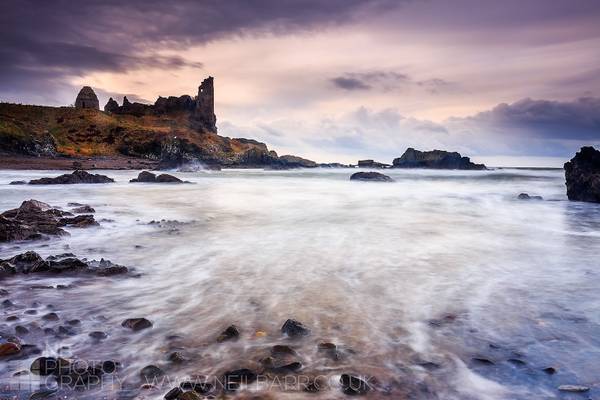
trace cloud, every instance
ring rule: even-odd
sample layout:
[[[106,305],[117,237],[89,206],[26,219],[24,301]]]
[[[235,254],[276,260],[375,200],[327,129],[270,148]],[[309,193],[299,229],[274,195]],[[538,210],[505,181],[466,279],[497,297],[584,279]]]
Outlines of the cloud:
[[[423,80],[415,80],[407,74],[391,71],[371,71],[367,72],[348,72],[342,75],[329,79],[337,88],[350,91],[357,90],[367,90],[376,89],[385,92],[406,89],[410,87],[416,87],[425,89],[429,93],[435,94],[443,90],[449,89],[455,85],[443,79],[438,78],[434,78]]]
[[[187,60],[181,56],[163,54],[207,43],[220,38],[283,33],[341,23],[363,14],[398,5],[393,0],[333,0],[325,2],[314,0],[283,2],[277,0],[227,1],[209,0],[205,1],[183,0],[173,3],[156,0],[131,0],[124,2],[113,0],[88,0],[73,4],[60,1],[6,0],[0,3],[0,96],[4,98],[36,98],[69,88],[72,78],[95,72],[124,72],[146,69],[176,70],[183,68],[201,68],[203,64]]]
[[[503,135],[519,135],[539,138],[582,141],[589,140],[600,140],[600,98],[594,97],[584,97],[571,101],[561,101],[537,100],[526,98],[510,104],[503,103],[496,106],[492,110],[482,112],[467,118],[456,118],[450,119],[450,124],[462,125],[464,129],[468,129],[481,131],[486,130],[496,132]]]

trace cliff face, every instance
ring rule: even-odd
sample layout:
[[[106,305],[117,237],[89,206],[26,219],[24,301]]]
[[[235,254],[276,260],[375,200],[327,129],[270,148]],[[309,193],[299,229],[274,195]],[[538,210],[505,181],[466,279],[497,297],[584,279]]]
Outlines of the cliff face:
[[[472,163],[469,157],[463,157],[459,152],[450,152],[439,150],[427,151],[423,152],[409,147],[402,156],[393,160],[393,168],[419,168],[442,169],[477,170],[481,170],[486,169],[485,165]]]
[[[83,109],[68,107],[48,107],[0,103],[0,153],[43,157],[64,156],[96,157],[101,156],[129,156],[164,161],[163,165],[173,166],[186,161],[199,161],[210,165],[247,167],[252,166],[267,166],[280,164],[276,153],[269,151],[265,144],[250,140],[225,138],[205,129],[199,129],[196,121],[184,110],[171,110],[160,113],[138,115],[123,113],[107,113],[92,109]]]

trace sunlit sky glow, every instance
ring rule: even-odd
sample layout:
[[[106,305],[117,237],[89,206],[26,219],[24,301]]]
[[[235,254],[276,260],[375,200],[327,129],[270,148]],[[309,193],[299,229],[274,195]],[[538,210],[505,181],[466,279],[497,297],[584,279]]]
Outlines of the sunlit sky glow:
[[[44,2],[11,0],[0,3],[0,101],[54,105],[72,104],[79,87],[87,83],[95,89],[103,106],[110,96],[152,102],[160,95],[194,94],[204,76],[214,75],[219,133],[230,137],[251,137],[265,142],[280,154],[290,153],[321,161],[355,162],[359,158],[372,158],[389,163],[409,146],[425,150],[436,148],[456,150],[493,165],[560,166],[581,144],[600,144],[600,2],[592,0],[426,1],[347,0],[317,1],[180,1],[171,3],[154,1],[102,2]]]

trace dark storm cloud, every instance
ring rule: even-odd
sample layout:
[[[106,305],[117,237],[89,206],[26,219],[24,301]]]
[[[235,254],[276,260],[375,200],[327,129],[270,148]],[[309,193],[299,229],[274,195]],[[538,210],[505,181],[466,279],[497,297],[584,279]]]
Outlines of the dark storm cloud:
[[[337,88],[345,90],[366,90],[375,89],[383,91],[399,90],[413,86],[420,87],[433,94],[450,88],[455,85],[445,80],[439,78],[435,78],[419,81],[413,79],[406,74],[392,71],[371,71],[369,72],[350,72],[331,79],[331,83]]]
[[[356,78],[346,77],[341,76],[331,79],[331,80],[334,85],[342,89],[349,90],[367,90],[371,88],[371,86],[361,80]]]
[[[585,97],[568,102],[542,100],[524,99],[511,104],[500,104],[488,111],[482,112],[466,119],[452,119],[451,123],[462,122],[475,127],[479,130],[491,129],[504,134],[526,135],[534,137],[563,140],[600,140],[600,98],[590,97]]]
[[[144,68],[178,69],[184,67],[202,67],[197,63],[191,63],[180,57],[148,56],[163,49],[180,49],[228,36],[239,36],[272,32],[279,33],[343,22],[357,15],[395,6],[399,2],[390,0],[331,0],[324,2],[316,0],[290,1],[269,0],[205,1],[186,0],[171,2],[160,0],[134,0],[126,1],[104,0],[89,0],[78,2],[63,0],[38,1],[30,0],[5,0],[0,3],[0,97],[33,89],[39,92],[55,90],[72,77],[96,71],[113,71],[120,72]]]

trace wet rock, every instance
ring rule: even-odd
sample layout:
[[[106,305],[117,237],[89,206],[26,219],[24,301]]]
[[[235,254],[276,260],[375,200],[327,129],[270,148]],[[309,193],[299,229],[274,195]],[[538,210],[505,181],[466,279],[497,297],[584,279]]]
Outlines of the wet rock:
[[[168,356],[168,360],[174,363],[182,363],[186,361],[188,361],[187,360],[181,352],[177,352],[177,351],[172,353]]]
[[[11,308],[15,307],[15,305],[11,300],[7,299],[1,303],[3,308]]]
[[[10,316],[9,316],[4,319],[8,322],[14,322],[20,320],[20,318],[18,316],[14,315]]]
[[[340,352],[339,353],[337,346],[333,343],[327,342],[323,342],[318,344],[318,351],[326,356],[331,359],[336,361],[341,359],[342,358]]]
[[[542,371],[550,375],[552,375],[556,373],[558,371],[553,367],[547,367],[542,370]]]
[[[567,192],[567,196],[569,200],[592,202],[600,202],[600,152],[592,147],[582,147],[570,161],[564,164]]]
[[[516,358],[513,358],[506,360],[510,363],[516,366],[525,366],[526,364],[526,362],[520,359]]]
[[[79,326],[81,323],[82,322],[78,319],[75,319],[67,321],[67,324],[73,326]]]
[[[442,327],[445,325],[453,323],[458,320],[458,316],[454,314],[447,314],[440,318],[432,319],[428,321],[429,325],[436,328]]]
[[[296,372],[301,369],[302,369],[302,365],[301,363],[296,361],[297,362],[292,362],[287,364],[275,367],[270,368],[270,371],[277,374],[286,374]]]
[[[364,181],[387,182],[395,182],[392,178],[386,175],[376,172],[358,172],[351,175],[350,180]]]
[[[47,357],[40,357],[33,361],[30,367],[30,371],[35,375],[44,376],[54,375],[58,376],[62,375],[66,375],[70,373],[71,367],[70,363],[66,360],[61,358]]]
[[[175,387],[165,394],[164,397],[165,400],[174,400],[178,399],[181,394],[183,394],[183,392],[179,387]]]
[[[43,320],[48,321],[57,321],[60,319],[57,313],[52,312],[47,314],[46,314],[43,316],[42,317]]]
[[[156,177],[156,182],[159,183],[184,183],[184,181],[174,176],[167,174],[161,174]]]
[[[69,226],[83,227],[97,224],[92,216],[81,216],[70,218],[70,213],[53,208],[49,205],[35,200],[29,200],[23,202],[19,208],[6,211],[0,214],[0,242],[5,242],[19,240],[31,240],[40,239],[45,235],[50,236],[54,236],[69,235],[62,227]]]
[[[580,393],[589,391],[590,389],[589,387],[581,385],[562,385],[558,387],[559,392],[560,391],[569,392]]]
[[[178,400],[201,400],[201,398],[196,392],[192,391],[187,391],[189,392],[185,392],[179,395]]]
[[[30,310],[26,310],[25,313],[25,314],[30,315],[35,315],[37,314],[37,310],[31,309]]]
[[[477,356],[479,357],[474,357],[473,356],[472,361],[478,364],[485,365],[494,365],[495,363],[491,360],[487,358]]]
[[[8,296],[9,294],[9,292],[8,291],[4,289],[0,289],[0,296]]]
[[[59,184],[87,184],[110,183],[115,181],[113,179],[103,175],[97,174],[91,174],[85,171],[81,170],[77,170],[70,174],[64,174],[54,178],[48,178],[48,177],[30,181],[29,184],[34,185]]]
[[[281,332],[289,337],[297,337],[309,335],[311,331],[300,322],[293,319],[289,319],[282,325]]]
[[[137,178],[133,179],[130,180],[131,183],[137,183],[135,182],[144,183],[152,183],[156,182],[156,175],[150,172],[146,171],[143,171],[139,173]]]
[[[56,331],[52,328],[44,328],[43,333],[48,336],[52,336],[56,335]]]
[[[18,180],[16,181],[12,181],[8,184],[11,185],[23,185],[27,184],[27,182],[22,180]]]
[[[127,273],[128,269],[125,267],[103,259],[99,261],[94,260],[86,261],[76,258],[70,253],[48,257],[44,260],[36,253],[31,251],[15,256],[12,259],[0,260],[0,267],[12,274],[17,273],[22,273],[26,274],[33,273],[86,273],[95,274],[99,276],[106,276]]]
[[[95,209],[88,205],[82,205],[84,206],[77,207],[72,209],[72,212],[80,214],[93,213],[95,213]]]
[[[145,367],[140,371],[140,376],[142,380],[150,381],[151,380],[161,377],[165,375],[165,372],[160,368],[154,365],[149,365]]]
[[[47,389],[39,390],[31,394],[31,395],[28,400],[40,400],[52,397],[54,397],[58,390],[57,388],[53,388],[51,389]]]
[[[182,389],[182,391],[193,391],[200,394],[206,394],[210,393],[213,389],[213,385],[211,383],[205,382],[199,382],[193,381],[195,382],[185,381],[187,382],[182,382],[180,385],[180,389]]]
[[[271,349],[271,354],[275,356],[282,355],[297,355],[296,351],[292,348],[290,346],[284,345],[274,345]]]
[[[530,196],[529,194],[525,193],[520,193],[517,198],[520,200],[543,200],[542,196]]]
[[[28,334],[29,334],[30,330],[25,327],[21,325],[17,325],[14,329],[15,329],[15,333],[20,336],[24,336]]]
[[[232,325],[228,327],[217,337],[217,342],[221,343],[222,342],[230,340],[237,340],[239,337],[240,333],[238,329],[235,325]]]
[[[240,385],[253,383],[257,378],[257,374],[253,371],[247,368],[244,368],[225,372],[222,382],[225,390],[236,390]]]
[[[340,378],[340,385],[341,383],[343,393],[349,395],[363,395],[367,393],[370,389],[369,384],[361,378],[354,376],[350,374],[342,374]]]
[[[130,329],[134,331],[139,331],[145,329],[150,328],[153,326],[152,322],[145,318],[133,318],[129,319],[126,319],[126,320],[122,322],[122,326],[126,328]]]
[[[99,340],[103,340],[107,338],[108,336],[105,332],[101,331],[93,331],[88,334],[92,339]]]
[[[17,343],[9,342],[3,342],[5,343],[0,343],[0,357],[3,357],[18,354],[21,350],[21,345]]]
[[[77,333],[74,328],[73,328],[69,326],[62,326],[62,325],[58,327],[58,334],[61,336],[75,336]]]

